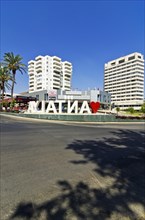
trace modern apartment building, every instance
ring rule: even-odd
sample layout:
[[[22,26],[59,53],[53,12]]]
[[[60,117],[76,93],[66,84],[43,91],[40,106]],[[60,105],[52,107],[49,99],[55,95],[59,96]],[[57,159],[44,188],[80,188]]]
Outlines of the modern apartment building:
[[[140,109],[140,107],[143,103],[144,99],[144,59],[142,54],[140,53],[135,52],[126,56],[113,60],[105,64],[104,77],[104,91],[111,93],[111,104],[114,104],[114,107],[119,107],[122,109],[128,108],[130,107],[134,107],[134,109]]]
[[[65,91],[69,91],[71,87],[72,68],[72,64],[71,63],[66,61],[62,62],[61,58],[60,58],[56,56],[51,56],[45,55],[47,56],[37,56],[35,59],[28,62],[29,85],[29,93],[37,92],[40,91],[45,90],[49,91],[61,89]]]

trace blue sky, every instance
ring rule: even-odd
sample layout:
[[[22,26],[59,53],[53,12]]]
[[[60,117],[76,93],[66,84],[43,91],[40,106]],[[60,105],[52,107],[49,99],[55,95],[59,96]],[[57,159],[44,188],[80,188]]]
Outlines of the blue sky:
[[[66,1],[34,1],[36,0],[30,1],[13,1],[15,0],[7,1],[1,0],[1,60],[5,52],[14,52],[14,54],[20,54],[23,58],[23,63],[27,64],[29,60],[33,59],[39,55],[55,55],[60,57],[64,60],[70,61],[73,65],[72,88],[74,89],[103,88],[103,84],[104,64],[109,61],[134,52],[140,52],[144,55],[144,31],[144,0],[129,0],[111,1],[107,0],[85,1],[80,0]],[[17,73],[15,89],[16,93],[28,90],[28,74],[24,73],[23,75]]]

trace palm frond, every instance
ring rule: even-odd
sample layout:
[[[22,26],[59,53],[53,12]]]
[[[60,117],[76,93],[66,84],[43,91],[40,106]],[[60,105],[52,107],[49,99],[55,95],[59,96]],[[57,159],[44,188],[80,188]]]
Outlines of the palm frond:
[[[12,52],[8,53],[5,53],[4,58],[4,62],[5,60],[6,66],[11,70],[13,71],[22,70],[19,72],[23,73],[21,72],[26,72],[26,65],[21,62],[23,58],[19,55],[14,56],[16,55],[12,54],[14,53]]]

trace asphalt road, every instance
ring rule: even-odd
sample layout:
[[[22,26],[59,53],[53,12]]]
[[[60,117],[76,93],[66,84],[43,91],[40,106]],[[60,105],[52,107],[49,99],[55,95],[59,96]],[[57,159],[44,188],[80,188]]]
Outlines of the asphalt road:
[[[120,219],[145,219],[144,205],[145,201],[145,143],[144,134],[145,124],[97,124],[65,122],[58,123],[46,122],[35,120],[28,120],[12,117],[1,116],[1,200],[1,220],[19,219],[66,220],[79,220],[85,219],[89,220]]]

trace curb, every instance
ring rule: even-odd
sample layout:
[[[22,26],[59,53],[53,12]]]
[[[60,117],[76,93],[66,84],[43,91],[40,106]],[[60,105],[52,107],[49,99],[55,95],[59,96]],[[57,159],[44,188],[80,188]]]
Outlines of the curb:
[[[145,126],[145,122],[141,121],[142,122],[131,121],[133,122],[119,122],[121,121],[115,122],[106,122],[108,121],[104,122],[105,121],[101,122],[94,122],[88,121],[90,122],[84,121],[67,121],[63,120],[65,121],[57,120],[42,119],[40,118],[32,118],[31,116],[31,118],[19,115],[14,115],[2,113],[2,115],[0,112],[0,116],[2,116],[18,119],[22,119],[24,121],[42,122],[49,123],[55,123],[59,124],[63,123],[68,124],[73,124],[71,123],[76,124],[144,124]]]

